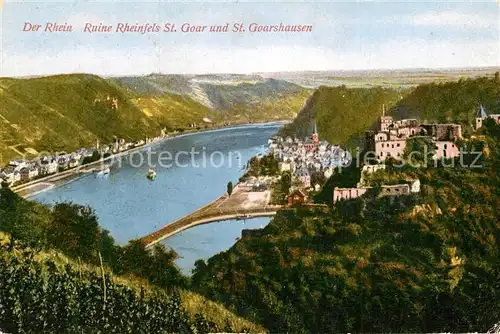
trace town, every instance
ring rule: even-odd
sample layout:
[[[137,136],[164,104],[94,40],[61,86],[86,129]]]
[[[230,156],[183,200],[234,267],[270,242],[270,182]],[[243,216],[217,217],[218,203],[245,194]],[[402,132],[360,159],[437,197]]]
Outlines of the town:
[[[65,172],[90,163],[107,160],[111,158],[116,154],[120,154],[141,148],[164,139],[168,137],[166,130],[162,129],[159,136],[152,138],[147,138],[134,142],[129,142],[124,139],[116,139],[112,144],[101,145],[98,140],[93,148],[81,148],[71,153],[63,152],[55,153],[51,155],[43,155],[34,159],[18,159],[10,161],[8,166],[0,170],[0,185],[3,183],[11,187],[22,185],[32,181],[40,180],[44,178],[60,172]]]
[[[318,184],[312,184],[312,179],[319,174],[319,179],[327,179],[332,176],[335,168],[348,164],[351,158],[349,152],[343,150],[340,146],[331,144],[326,141],[320,141],[316,129],[314,125],[312,136],[304,139],[303,141],[297,138],[288,137],[284,139],[280,137],[274,137],[269,140],[269,154],[272,154],[279,164],[279,169],[281,173],[288,171],[298,179],[304,188],[309,188]]]

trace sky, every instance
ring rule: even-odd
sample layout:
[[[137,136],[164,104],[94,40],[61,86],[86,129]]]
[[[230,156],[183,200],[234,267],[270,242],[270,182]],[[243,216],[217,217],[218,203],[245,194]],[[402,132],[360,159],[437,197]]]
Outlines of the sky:
[[[258,72],[430,68],[500,66],[500,34],[499,29],[500,3],[494,0],[477,2],[425,1],[398,2],[390,1],[281,2],[261,1],[94,1],[24,1],[4,0],[1,10],[1,49],[0,76],[22,76],[67,73],[92,73],[100,75],[139,75],[153,73],[249,73]],[[175,23],[178,31],[174,33],[86,33],[82,31],[85,23],[111,25],[119,23],[157,24]],[[179,28],[185,23],[203,25],[244,23],[246,32],[210,33],[182,33]],[[312,32],[292,33],[281,32],[253,33],[247,30],[251,23],[262,25],[312,25]],[[48,22],[73,25],[73,32],[23,32],[25,22],[42,25],[41,31]]]

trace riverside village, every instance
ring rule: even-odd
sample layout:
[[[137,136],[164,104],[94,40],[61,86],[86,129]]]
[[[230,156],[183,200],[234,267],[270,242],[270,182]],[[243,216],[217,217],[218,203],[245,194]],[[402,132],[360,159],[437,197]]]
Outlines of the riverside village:
[[[112,144],[101,145],[98,140],[94,148],[82,148],[70,153],[65,152],[55,153],[52,155],[45,155],[32,160],[24,159],[18,159],[10,161],[8,166],[0,170],[0,184],[4,183],[12,187],[23,185],[30,182],[37,181],[58,173],[73,170],[79,167],[96,162],[108,160],[115,155],[124,154],[131,151],[143,148],[168,137],[165,129],[162,129],[159,136],[152,138],[147,138],[134,142],[129,142],[123,139],[117,139]],[[104,170],[90,169],[91,172],[102,172]]]

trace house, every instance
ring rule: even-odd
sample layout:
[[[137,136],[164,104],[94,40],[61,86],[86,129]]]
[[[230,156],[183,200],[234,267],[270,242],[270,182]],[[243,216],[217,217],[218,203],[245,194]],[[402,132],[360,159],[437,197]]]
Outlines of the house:
[[[364,165],[362,168],[362,173],[366,173],[369,174],[374,173],[380,170],[384,170],[386,169],[386,165],[384,164],[380,164],[376,165]]]
[[[22,159],[17,159],[19,160],[14,160],[10,161],[9,165],[15,168],[15,170],[16,170],[20,171],[21,169],[26,167],[28,166],[28,162],[27,161]]]
[[[20,172],[21,177],[21,181],[28,181],[33,179],[38,176],[39,176],[39,172],[38,168],[35,167],[37,166],[30,166],[28,167],[24,167]]]
[[[334,204],[339,201],[341,200],[345,200],[357,198],[365,194],[372,187],[368,187],[346,188],[340,188],[336,187],[334,188],[333,197],[333,202]]]
[[[304,187],[309,188],[311,185],[310,180],[311,182],[311,177],[309,172],[307,168],[303,166],[302,166],[296,170],[295,173],[295,174],[303,185]]]
[[[14,174],[13,179],[13,183],[16,183],[21,181],[21,175],[20,171],[15,171]]]
[[[420,192],[420,188],[421,184],[419,179],[417,178],[407,178],[406,180],[408,183],[410,188],[410,192],[412,193],[416,193]]]
[[[391,135],[388,133],[379,132],[375,137],[375,153],[377,161],[383,161],[389,157],[398,158],[402,158],[406,147],[406,139]]]
[[[68,168],[69,166],[70,157],[67,155],[61,155],[63,156],[59,156],[57,161],[60,170],[64,170]]]
[[[296,190],[294,191],[288,195],[287,199],[288,205],[301,205],[305,203],[306,199],[306,195],[300,190]]]
[[[381,170],[385,170],[386,169],[386,165],[384,164],[379,164],[377,165],[364,165],[362,168],[362,170],[359,182],[358,181],[357,187],[361,187],[365,185],[366,179],[365,181],[365,177],[367,174],[371,174]]]
[[[461,126],[458,124],[422,124],[421,126],[423,135],[428,136],[438,141],[455,141],[462,138]]]
[[[295,170],[295,164],[292,162],[289,161],[279,162],[279,168],[280,172],[289,171],[290,171],[293,173]]]
[[[487,118],[493,119],[497,124],[500,124],[500,114],[494,114],[488,115],[483,106],[481,105],[480,104],[480,108],[476,116],[476,130],[482,127],[482,126],[484,122]]]
[[[5,182],[9,184],[12,184],[17,181],[16,180],[15,171],[14,167],[10,167],[5,169],[0,173],[0,178],[2,178]]]
[[[58,164],[56,159],[54,158],[50,158],[42,160],[39,164],[40,174],[41,175],[48,175],[52,174],[57,173],[58,169]]]
[[[72,157],[69,161],[68,166],[70,168],[74,168],[80,165],[80,160],[75,158],[76,157]]]
[[[306,138],[304,141],[303,145],[304,149],[308,152],[312,151],[316,148],[316,144],[314,140],[310,138]]]
[[[407,184],[398,184],[396,185],[385,185],[381,186],[381,190],[379,194],[379,197],[392,196],[409,195],[410,193],[410,186]]]
[[[328,179],[333,175],[334,171],[334,167],[328,167],[323,170],[323,171],[325,178]]]

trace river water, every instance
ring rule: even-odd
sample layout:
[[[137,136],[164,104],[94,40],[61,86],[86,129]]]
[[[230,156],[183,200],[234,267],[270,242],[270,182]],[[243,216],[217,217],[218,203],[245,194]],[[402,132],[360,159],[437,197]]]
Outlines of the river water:
[[[129,155],[114,163],[108,176],[104,177],[88,176],[60,187],[37,194],[29,199],[51,204],[63,201],[71,201],[78,204],[89,205],[95,209],[101,226],[110,231],[117,242],[123,244],[132,239],[141,237],[191,212],[213,200],[225,192],[228,181],[236,183],[249,159],[253,156],[265,153],[267,149],[267,140],[276,133],[281,125],[277,124],[261,124],[186,135],[172,138],[157,144],[146,150]],[[265,227],[270,218],[257,218],[244,221],[235,220],[202,225],[186,230],[163,241],[168,247],[174,248],[180,256],[176,263],[184,273],[189,275],[196,259],[206,259],[231,247],[244,229]],[[154,182],[146,180],[147,172],[154,164],[157,176]]]

